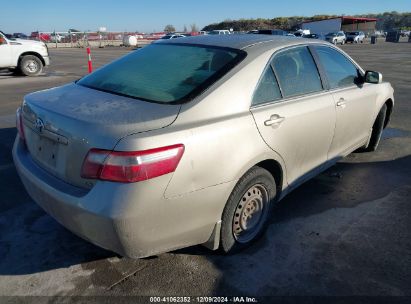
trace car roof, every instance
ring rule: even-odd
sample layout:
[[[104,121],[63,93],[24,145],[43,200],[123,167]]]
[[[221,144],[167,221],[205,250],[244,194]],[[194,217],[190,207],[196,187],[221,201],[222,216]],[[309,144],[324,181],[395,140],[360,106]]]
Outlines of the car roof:
[[[314,43],[311,39],[307,39],[287,36],[267,35],[257,34],[235,34],[233,35],[206,35],[186,37],[170,42],[164,41],[159,43],[170,44],[184,44],[199,45],[223,47],[241,50],[247,50],[247,52],[254,52],[258,53],[263,52],[268,49],[272,49],[277,48],[303,44],[310,44]]]

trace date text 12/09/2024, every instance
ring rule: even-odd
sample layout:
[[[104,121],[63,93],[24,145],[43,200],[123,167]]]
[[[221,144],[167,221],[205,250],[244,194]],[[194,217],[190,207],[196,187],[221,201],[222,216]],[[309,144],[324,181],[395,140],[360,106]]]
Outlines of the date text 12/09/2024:
[[[237,296],[231,297],[219,297],[197,296],[196,297],[184,296],[181,297],[175,296],[170,297],[150,297],[150,303],[258,303],[257,299],[253,297],[244,297],[240,296],[236,297]]]

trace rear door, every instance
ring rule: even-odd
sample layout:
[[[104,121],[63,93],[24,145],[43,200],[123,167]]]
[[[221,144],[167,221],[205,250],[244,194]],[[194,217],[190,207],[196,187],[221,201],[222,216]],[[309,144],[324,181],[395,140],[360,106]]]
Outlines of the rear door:
[[[363,143],[367,140],[372,125],[373,111],[375,107],[376,97],[375,87],[369,84],[359,82],[360,73],[359,69],[352,61],[339,51],[332,47],[324,46],[316,46],[315,49],[324,72],[328,81],[328,86],[334,99],[337,119],[334,138],[329,153],[329,158],[339,157],[344,156]]]
[[[255,91],[251,110],[261,135],[266,143],[274,150],[281,155],[285,162],[286,166],[288,182],[291,183],[308,172],[315,174],[327,160],[327,155],[333,136],[335,124],[335,106],[331,95],[324,90],[316,65],[308,48],[304,46],[283,50],[274,55],[270,63],[266,68]],[[306,174],[303,179],[308,178],[312,174]]]

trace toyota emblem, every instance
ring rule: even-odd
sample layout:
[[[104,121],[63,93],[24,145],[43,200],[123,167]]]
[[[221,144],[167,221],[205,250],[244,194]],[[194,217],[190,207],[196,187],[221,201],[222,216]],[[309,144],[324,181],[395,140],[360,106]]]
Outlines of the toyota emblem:
[[[35,121],[34,126],[36,130],[40,133],[42,133],[43,129],[44,129],[44,125],[43,121],[39,118],[38,117]]]

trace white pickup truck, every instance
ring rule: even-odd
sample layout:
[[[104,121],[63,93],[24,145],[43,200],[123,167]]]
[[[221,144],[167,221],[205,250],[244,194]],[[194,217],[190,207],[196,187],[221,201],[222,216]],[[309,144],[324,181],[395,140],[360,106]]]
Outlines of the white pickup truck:
[[[27,76],[38,76],[42,71],[44,66],[50,65],[50,60],[47,46],[42,42],[30,40],[16,39],[9,39],[0,31],[0,69],[9,69],[18,71]]]

